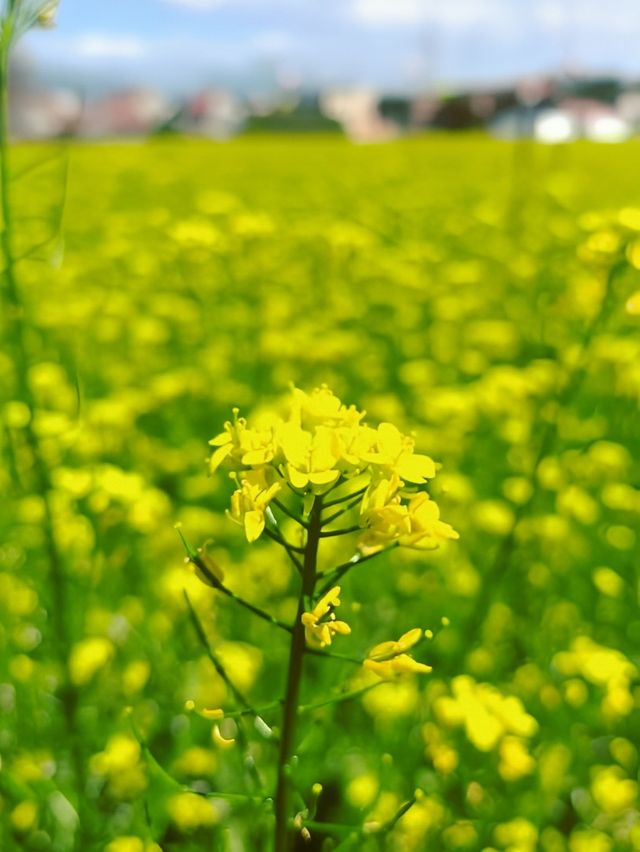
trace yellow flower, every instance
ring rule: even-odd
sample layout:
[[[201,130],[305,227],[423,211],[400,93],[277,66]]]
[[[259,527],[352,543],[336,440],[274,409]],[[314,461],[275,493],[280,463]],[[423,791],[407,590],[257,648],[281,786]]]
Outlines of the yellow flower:
[[[297,388],[293,388],[293,395],[291,421],[306,429],[322,425],[330,427],[357,425],[364,416],[365,412],[358,412],[355,406],[345,406],[325,384],[308,394]]]
[[[334,487],[357,479],[356,493],[363,498],[359,510],[360,524],[365,530],[358,544],[364,554],[374,553],[393,543],[420,549],[435,549],[445,539],[459,537],[451,527],[440,520],[438,506],[424,493],[415,491],[436,474],[436,465],[427,455],[415,454],[415,438],[403,434],[391,423],[383,422],[375,429],[363,423],[364,413],[351,406],[346,406],[324,385],[309,394],[294,387],[288,417],[272,417],[267,428],[253,429],[235,408],[232,421],[225,423],[224,431],[208,442],[213,449],[208,468],[212,474],[225,462],[233,468],[238,486],[231,500],[231,517],[243,526],[248,541],[254,542],[265,529],[265,508],[278,491],[286,486],[305,498],[304,505],[308,507],[308,498],[326,493]],[[348,509],[357,510],[352,502]]]
[[[378,427],[374,446],[370,452],[363,454],[363,459],[374,466],[379,466],[391,472],[395,472],[401,479],[416,484],[422,484],[428,479],[434,477],[436,472],[434,461],[427,456],[413,453],[415,442],[413,438],[404,435],[393,425],[389,423],[381,423]]]
[[[282,426],[279,437],[281,447],[286,463],[286,476],[294,487],[302,491],[310,485],[314,493],[322,493],[332,486],[340,476],[340,471],[335,468],[338,458],[334,451],[333,435],[329,428],[319,425],[313,434],[302,429],[294,423],[287,423]]]
[[[256,430],[247,428],[246,419],[238,417],[238,409],[233,409],[234,420],[226,422],[222,433],[209,441],[209,445],[215,448],[209,460],[209,470],[212,475],[226,458],[231,458],[237,468],[244,466],[248,467],[268,464],[274,459],[275,447],[272,430]]]
[[[349,626],[345,622],[336,620],[334,610],[340,603],[339,597],[341,588],[337,585],[324,595],[316,605],[311,612],[304,612],[300,618],[305,628],[305,634],[307,645],[312,648],[321,649],[330,645],[334,634],[348,635],[351,631]]]
[[[364,662],[364,668],[372,672],[381,678],[387,680],[391,679],[397,675],[411,673],[428,673],[432,671],[432,667],[418,662],[405,652],[412,648],[422,637],[422,632],[420,628],[414,628],[401,636],[399,640],[380,643],[370,650],[367,658]]]
[[[253,542],[260,536],[265,526],[264,514],[269,503],[282,488],[278,482],[269,483],[266,472],[262,469],[257,469],[242,473],[239,480],[240,487],[232,494],[230,517],[239,524],[243,526],[248,542]]]
[[[411,528],[411,533],[400,537],[400,545],[421,549],[436,549],[442,540],[451,539],[459,539],[459,534],[449,525],[439,520],[440,514],[437,504],[423,491],[411,497],[408,508]]]
[[[359,539],[358,546],[365,555],[376,552],[395,542],[414,549],[436,549],[443,540],[460,538],[458,534],[450,525],[439,520],[439,507],[425,492],[419,492],[411,497],[408,505],[401,502],[401,497],[397,495],[388,503],[378,508],[372,508],[367,511],[364,520],[368,528]]]

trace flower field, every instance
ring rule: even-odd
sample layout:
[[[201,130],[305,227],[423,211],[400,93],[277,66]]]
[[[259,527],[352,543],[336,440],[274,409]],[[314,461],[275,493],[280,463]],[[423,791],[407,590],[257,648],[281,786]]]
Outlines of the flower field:
[[[250,460],[230,421],[235,407],[251,425],[286,409],[293,385],[309,393],[326,385],[373,429],[359,458],[374,468],[401,433],[415,473],[403,455],[403,481],[423,484],[443,517],[435,543],[418,523],[426,492],[403,501],[415,524],[404,539],[374,518],[374,497],[340,536],[327,535],[318,545],[319,574],[360,558],[303,613],[310,653],[305,654],[294,755],[287,769],[296,850],[481,850],[603,852],[640,849],[638,738],[640,723],[640,230],[638,143],[549,147],[492,141],[480,135],[436,136],[360,148],[336,138],[249,137],[222,145],[169,137],[142,144],[73,144],[63,158],[53,148],[26,146],[12,150],[15,251],[20,304],[3,297],[0,405],[3,414],[0,528],[0,849],[121,852],[270,850],[289,642],[284,630],[299,620],[295,553],[302,552],[296,519],[282,514],[268,539],[270,509],[255,501],[253,472],[281,450],[254,442]],[[293,492],[332,487],[326,465],[286,473]],[[289,461],[309,437],[287,434],[280,442]]]

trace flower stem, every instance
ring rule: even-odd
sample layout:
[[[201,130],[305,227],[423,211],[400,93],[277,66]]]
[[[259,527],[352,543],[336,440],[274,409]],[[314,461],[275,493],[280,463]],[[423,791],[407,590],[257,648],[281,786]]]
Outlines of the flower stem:
[[[317,496],[310,515],[307,538],[304,555],[302,578],[297,614],[291,640],[287,682],[284,702],[277,775],[277,788],[275,800],[275,821],[274,852],[288,852],[290,844],[290,835],[288,826],[290,797],[290,784],[289,780],[290,762],[295,745],[295,741],[298,711],[298,704],[305,649],[305,633],[301,618],[305,608],[305,599],[313,596],[316,581],[318,548],[320,538],[322,502]]]

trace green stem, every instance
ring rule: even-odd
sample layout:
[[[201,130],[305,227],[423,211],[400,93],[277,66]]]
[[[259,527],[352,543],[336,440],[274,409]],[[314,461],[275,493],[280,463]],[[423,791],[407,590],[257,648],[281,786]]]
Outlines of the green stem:
[[[269,613],[237,595],[217,578],[209,569],[206,564],[198,555],[198,554],[189,548],[181,532],[179,531],[181,538],[187,549],[188,557],[189,561],[197,567],[205,577],[208,584],[216,590],[228,597],[249,611],[256,616],[270,624],[277,627],[291,634],[292,628]]]
[[[332,530],[324,531],[324,530],[320,533],[320,537],[324,538],[333,537],[349,534],[356,532],[362,531],[364,529],[359,525],[354,525],[348,528]]]
[[[355,491],[345,495],[339,498],[335,498],[332,500],[324,502],[323,507],[325,509],[332,507],[336,505],[341,504],[348,500],[350,500],[364,494],[369,486],[368,485]]]
[[[303,565],[302,578],[297,614],[291,641],[287,681],[284,703],[277,775],[277,788],[275,800],[275,824],[274,847],[275,852],[287,852],[290,846],[289,817],[289,808],[291,795],[289,777],[291,758],[294,750],[298,712],[298,700],[300,689],[305,649],[305,632],[301,619],[305,609],[305,601],[313,596],[317,575],[317,560],[321,526],[322,500],[317,496],[310,515]]]
[[[308,529],[308,523],[299,517],[292,511],[283,503],[277,499],[272,499],[272,504],[276,506],[280,511],[305,529]]]
[[[77,717],[78,691],[69,680],[67,662],[71,639],[68,627],[69,609],[63,561],[55,538],[51,478],[32,422],[36,407],[29,376],[29,361],[23,305],[16,273],[16,259],[13,249],[13,221],[11,200],[10,149],[8,134],[8,79],[9,57],[12,40],[13,4],[9,4],[9,13],[2,22],[3,30],[0,46],[0,208],[2,213],[3,225],[0,235],[0,246],[5,262],[3,273],[6,297],[9,307],[7,319],[14,350],[14,360],[18,392],[31,414],[24,428],[24,435],[32,457],[36,488],[43,501],[44,511],[43,530],[49,566],[49,578],[51,601],[50,612],[57,655],[64,680],[59,693],[67,740],[69,744],[78,804],[80,835],[78,842],[82,845],[82,835],[86,836],[86,821],[83,814],[85,780],[84,759],[80,744]]]
[[[333,695],[331,697],[315,702],[304,705],[299,705],[298,710],[299,714],[310,712],[316,709],[354,699],[360,697],[380,685],[387,681],[382,680],[378,681],[352,691]],[[245,709],[223,713],[225,718],[238,718],[249,715],[257,714],[257,718],[262,718],[268,711],[283,707],[283,700],[278,700],[251,711]]]
[[[348,512],[354,508],[361,502],[360,495],[353,500],[323,520],[323,527],[327,526],[335,520]]]
[[[254,716],[259,716],[240,690],[229,676],[224,666],[211,646],[199,617],[194,608],[185,589],[183,593],[185,598],[194,629],[209,659],[216,671],[223,681],[231,694],[242,707]],[[238,725],[237,730],[238,741],[244,754],[243,762],[256,788],[262,793],[264,786],[251,752],[249,740],[242,726]]]

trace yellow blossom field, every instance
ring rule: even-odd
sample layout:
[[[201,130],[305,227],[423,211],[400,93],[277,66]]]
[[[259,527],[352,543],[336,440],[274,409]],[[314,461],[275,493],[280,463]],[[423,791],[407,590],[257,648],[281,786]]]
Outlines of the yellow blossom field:
[[[336,137],[250,137],[224,144],[169,137],[138,143],[14,147],[11,154],[16,297],[3,290],[0,410],[2,414],[0,585],[0,849],[91,852],[346,850],[481,850],[597,852],[640,849],[637,748],[640,725],[640,181],[637,140],[620,145],[507,143],[470,135],[422,137],[386,145],[354,146]],[[292,690],[290,645],[297,642],[301,668]]]

